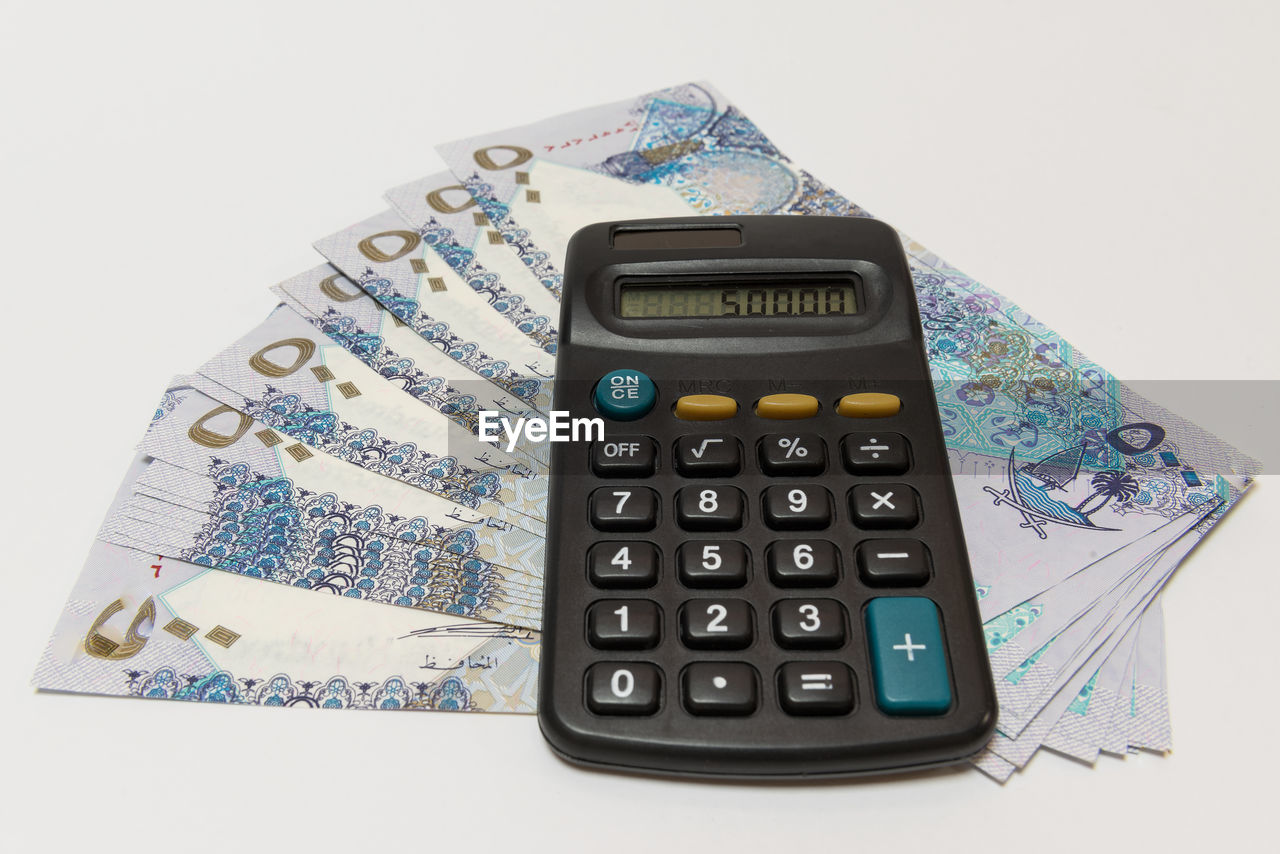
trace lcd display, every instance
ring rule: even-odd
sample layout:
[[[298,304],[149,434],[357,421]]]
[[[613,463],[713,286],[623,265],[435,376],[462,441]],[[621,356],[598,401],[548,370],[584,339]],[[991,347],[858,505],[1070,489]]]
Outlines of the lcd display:
[[[696,283],[680,282],[657,284],[622,284],[619,311],[621,318],[800,317],[815,317],[856,314],[859,309],[852,281],[826,281],[828,282],[763,283],[756,285],[738,285],[721,282]]]

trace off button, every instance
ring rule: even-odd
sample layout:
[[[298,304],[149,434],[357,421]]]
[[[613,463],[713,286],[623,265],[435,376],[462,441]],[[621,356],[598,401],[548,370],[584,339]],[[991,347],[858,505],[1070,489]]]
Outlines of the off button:
[[[621,369],[605,374],[597,383],[594,393],[594,402],[598,411],[607,418],[618,421],[631,421],[642,417],[652,409],[656,401],[656,388],[652,380],[646,375],[638,371],[629,369]]]

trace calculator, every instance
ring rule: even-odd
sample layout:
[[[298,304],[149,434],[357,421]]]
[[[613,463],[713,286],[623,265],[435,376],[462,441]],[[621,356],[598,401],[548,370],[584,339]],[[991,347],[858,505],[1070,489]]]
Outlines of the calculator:
[[[592,440],[552,444],[538,722],[553,750],[574,763],[621,770],[721,778],[820,778],[937,766],[969,759],[986,744],[994,730],[997,706],[909,270],[894,229],[872,218],[744,216],[614,222],[585,226],[567,244],[553,409],[575,419],[601,419]]]

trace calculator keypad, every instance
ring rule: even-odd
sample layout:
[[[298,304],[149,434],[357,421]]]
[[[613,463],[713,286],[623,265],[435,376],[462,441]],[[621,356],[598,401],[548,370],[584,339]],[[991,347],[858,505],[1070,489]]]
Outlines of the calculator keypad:
[[[937,607],[926,596],[873,596],[861,611],[857,602],[838,598],[850,583],[878,590],[924,589],[936,572],[928,547],[918,538],[862,532],[903,531],[919,526],[922,516],[921,496],[910,484],[883,480],[912,472],[912,454],[909,439],[895,431],[869,430],[829,438],[804,430],[767,433],[745,446],[755,452],[744,457],[742,431],[677,435],[668,445],[648,435],[618,435],[592,445],[589,460],[592,474],[620,482],[600,485],[589,494],[590,524],[600,532],[648,532],[656,540],[612,539],[596,541],[586,553],[586,576],[595,590],[642,590],[667,604],[644,598],[599,598],[586,609],[586,640],[594,649],[645,654],[674,643],[685,652],[686,664],[670,671],[669,701],[695,716],[745,716],[758,713],[763,699],[790,716],[841,716],[858,710],[858,658],[846,660],[864,638],[871,667],[865,673],[875,707],[887,715],[938,715],[951,708],[951,690]],[[664,671],[651,661],[594,663],[585,674],[586,705],[600,715],[652,715],[664,705]],[[803,658],[785,661],[764,680],[751,662],[695,660],[700,652],[735,652],[750,660],[763,645]],[[813,401],[781,395],[764,399],[759,418],[798,419],[813,417]],[[762,582],[777,592],[766,600],[737,596],[670,600],[668,591],[758,590]],[[670,492],[642,484],[658,473],[665,452],[682,483]],[[786,533],[762,544],[746,543],[755,510],[764,529]],[[754,494],[715,479],[755,475],[769,479]],[[810,477],[848,478],[837,496]],[[763,582],[753,578],[753,559],[763,560]],[[674,578],[662,578],[663,560],[673,560]],[[669,526],[680,533],[674,546],[662,533]],[[684,532],[713,532],[712,538],[692,539]],[[828,473],[828,440],[837,456]],[[669,519],[662,519],[661,503],[669,502]],[[847,417],[879,417],[861,410]]]

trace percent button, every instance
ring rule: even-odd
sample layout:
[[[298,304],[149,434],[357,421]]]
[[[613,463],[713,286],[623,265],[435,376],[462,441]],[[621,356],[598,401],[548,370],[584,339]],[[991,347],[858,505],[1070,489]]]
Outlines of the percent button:
[[[760,468],[768,475],[776,476],[819,475],[826,469],[826,448],[823,439],[815,433],[782,433],[766,435],[761,441],[759,447]]]

